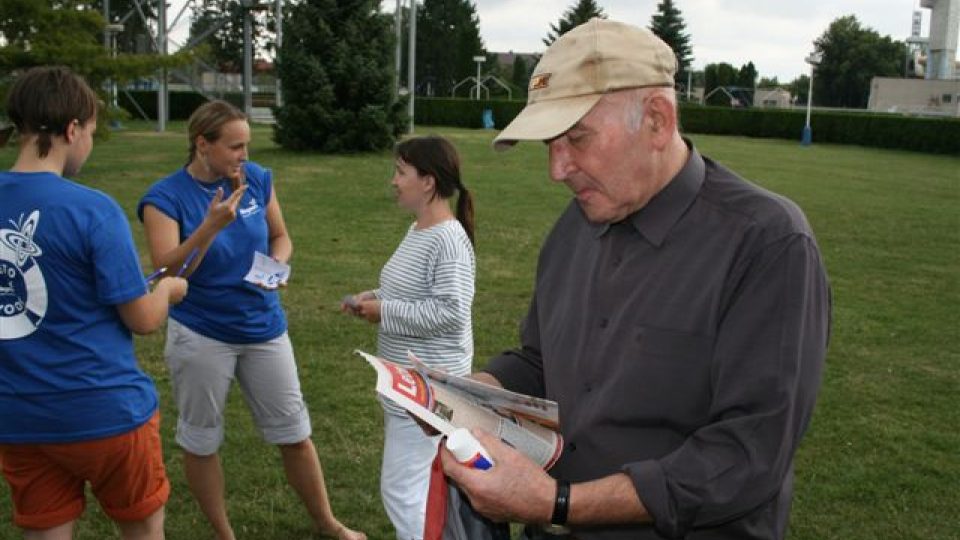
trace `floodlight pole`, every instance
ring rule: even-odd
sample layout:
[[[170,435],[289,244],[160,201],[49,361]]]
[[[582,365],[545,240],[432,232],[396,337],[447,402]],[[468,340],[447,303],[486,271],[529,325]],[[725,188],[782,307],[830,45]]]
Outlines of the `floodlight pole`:
[[[473,60],[477,63],[476,92],[476,99],[479,101],[481,98],[480,90],[481,86],[481,64],[485,61],[485,57],[481,55],[473,56]]]
[[[157,131],[161,132],[165,131],[168,115],[167,107],[168,103],[168,76],[166,68],[162,67],[160,70],[160,76],[158,92],[157,113]],[[158,54],[162,57],[166,57],[168,49],[166,9],[166,2],[161,0],[158,4],[158,43],[159,47]]]
[[[409,121],[409,133],[413,134],[415,125],[415,90],[416,86],[415,81],[416,41],[417,5],[417,0],[411,0],[410,17],[409,25],[408,68],[408,75],[409,101],[408,105]]]
[[[110,32],[108,28],[110,24],[110,0],[103,0],[103,14],[106,25],[104,29],[104,47],[109,49],[111,45]]]
[[[282,0],[275,0],[276,32],[276,42],[274,68],[275,80],[275,106],[280,108],[283,104],[282,95],[281,79],[276,68],[276,60],[279,56],[282,45],[282,35],[283,19]]]
[[[810,72],[805,125],[802,132],[801,146],[809,146],[812,142],[811,114],[812,104],[812,85],[815,68],[822,59],[822,53],[814,52],[804,59],[811,67]]]
[[[105,31],[109,37],[108,36],[110,55],[114,60],[117,56],[117,35],[124,30],[124,24],[107,24],[105,27]],[[118,107],[118,90],[116,78],[111,77],[109,88],[110,104],[114,110]]]
[[[393,91],[393,100],[398,99],[400,86],[400,75],[402,67],[402,19],[401,0],[396,0],[396,8],[394,16],[395,32],[395,73]]]
[[[253,2],[249,1],[241,3],[244,5],[243,22],[243,38],[244,42],[243,51],[243,100],[244,112],[249,119],[252,113],[252,59],[253,55],[252,48],[252,32],[251,9]]]

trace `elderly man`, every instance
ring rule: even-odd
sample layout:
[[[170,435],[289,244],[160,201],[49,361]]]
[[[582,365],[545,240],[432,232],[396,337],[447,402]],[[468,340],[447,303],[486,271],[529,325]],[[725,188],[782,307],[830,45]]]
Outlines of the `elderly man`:
[[[458,464],[448,452],[442,455],[444,470],[468,496],[476,509],[488,517],[525,523],[528,538],[625,539],[773,539],[785,536],[792,495],[794,453],[812,416],[829,336],[830,292],[822,261],[809,224],[796,204],[747,182],[703,155],[680,135],[673,83],[677,60],[669,47],[648,30],[596,18],[562,36],[546,52],[532,76],[527,107],[494,141],[500,150],[522,139],[546,142],[552,179],[567,185],[575,196],[543,244],[530,309],[521,327],[521,347],[493,359],[475,378],[513,390],[557,400],[565,445],[562,456],[548,474],[491,435],[476,433],[496,463],[490,471],[477,471]]]

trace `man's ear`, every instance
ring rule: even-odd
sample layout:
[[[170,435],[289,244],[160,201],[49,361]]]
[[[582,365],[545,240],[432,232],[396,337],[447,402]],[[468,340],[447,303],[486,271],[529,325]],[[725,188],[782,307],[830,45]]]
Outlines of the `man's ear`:
[[[662,94],[656,93],[648,98],[646,106],[646,115],[644,120],[651,133],[651,138],[656,148],[665,148],[671,141],[677,125],[677,117],[676,108],[672,101]]]

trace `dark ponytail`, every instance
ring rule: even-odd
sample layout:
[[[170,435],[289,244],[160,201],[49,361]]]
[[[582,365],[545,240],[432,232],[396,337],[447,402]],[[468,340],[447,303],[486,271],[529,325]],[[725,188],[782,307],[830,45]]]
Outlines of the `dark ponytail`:
[[[459,192],[456,211],[456,217],[464,229],[472,245],[475,245],[474,220],[474,207],[472,195],[461,183],[458,188]]]
[[[444,199],[450,199],[455,192],[459,192],[456,211],[456,217],[465,231],[471,243],[475,243],[474,207],[472,197],[461,180],[459,155],[453,145],[442,136],[426,136],[407,139],[397,144],[394,155],[404,162],[414,167],[421,176],[431,175],[434,179],[436,187],[434,197],[439,196]]]

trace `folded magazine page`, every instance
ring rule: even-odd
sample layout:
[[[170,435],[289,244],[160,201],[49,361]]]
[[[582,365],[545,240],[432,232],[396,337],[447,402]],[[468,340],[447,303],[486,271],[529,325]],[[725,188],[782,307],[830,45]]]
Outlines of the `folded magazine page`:
[[[412,353],[408,351],[408,358],[416,369],[430,379],[461,393],[472,397],[479,403],[486,407],[492,408],[506,416],[516,416],[526,418],[550,428],[555,431],[559,429],[558,418],[558,404],[553,401],[514,392],[501,388],[492,386],[469,378],[453,376],[442,371],[429,367]]]
[[[382,396],[389,399],[448,437],[457,428],[480,428],[498,437],[504,442],[524,454],[545,469],[549,469],[559,457],[563,447],[562,436],[554,429],[557,425],[556,403],[550,401],[511,392],[461,377],[457,377],[427,367],[414,357],[415,367],[405,367],[361,351],[357,351],[377,372],[376,390]]]

